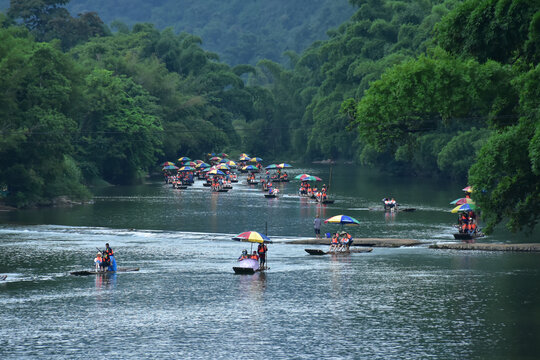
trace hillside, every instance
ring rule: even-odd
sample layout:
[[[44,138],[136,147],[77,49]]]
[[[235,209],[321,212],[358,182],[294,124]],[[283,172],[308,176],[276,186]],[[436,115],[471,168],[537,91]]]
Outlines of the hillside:
[[[114,2],[103,0],[72,0],[67,6],[73,15],[88,11],[95,11],[108,25],[116,19],[128,25],[140,22],[150,22],[160,29],[172,27],[175,33],[185,32],[202,37],[205,50],[218,53],[222,61],[232,65],[243,63],[255,64],[259,59],[269,59],[283,64],[282,52],[290,50],[300,53],[316,40],[326,39],[327,30],[337,27],[352,16],[355,10],[347,0],[297,0],[293,1],[281,0],[268,1],[258,0],[249,1],[241,0],[232,0],[225,2],[217,0],[198,1],[194,0],[171,0],[135,1],[119,0]]]

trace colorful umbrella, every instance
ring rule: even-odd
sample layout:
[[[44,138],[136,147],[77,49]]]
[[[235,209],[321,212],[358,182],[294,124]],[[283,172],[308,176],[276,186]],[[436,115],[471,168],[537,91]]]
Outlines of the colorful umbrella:
[[[235,167],[238,165],[233,161],[231,160],[226,163],[229,167]]]
[[[272,164],[267,166],[266,165],[265,169],[276,169],[277,167],[277,165],[276,164]]]
[[[228,159],[224,158],[220,160],[220,163],[226,163],[230,160]]]
[[[464,188],[463,187],[462,191],[471,193],[472,191],[473,193],[473,188],[472,186],[468,186]]]
[[[168,161],[163,163],[159,166],[165,167],[163,166],[175,166],[175,163]]]
[[[295,179],[303,181],[322,181],[322,179],[316,176],[314,176],[307,174],[300,174],[295,177]]]
[[[221,158],[225,158],[229,157],[229,155],[225,153],[221,153],[217,156],[223,157]]]
[[[211,166],[208,164],[203,162],[203,163],[198,164],[196,167],[199,168],[206,169],[204,168],[208,168]]]
[[[475,211],[478,207],[474,204],[463,204],[456,206],[453,210],[452,208],[451,213],[466,212],[471,211]]]
[[[251,156],[247,155],[249,154],[243,153],[239,156],[242,157],[248,157],[248,158]]]
[[[164,166],[163,169],[164,170],[175,170],[180,169],[177,166],[173,165],[166,165],[168,166]]]
[[[178,160],[178,161],[183,163],[183,162],[187,161],[191,161],[192,160],[188,157],[180,157]]]
[[[258,170],[258,168],[257,167],[252,165],[249,165],[244,167],[243,166],[242,170],[252,171],[254,170]]]
[[[204,161],[200,160],[196,160],[194,161],[198,164],[204,163]]]
[[[222,158],[216,156],[209,159],[212,161],[220,161],[221,159]]]
[[[460,198],[455,200],[451,202],[449,203],[453,205],[471,204],[475,204],[475,202],[470,198]]]
[[[246,242],[259,243],[272,243],[272,241],[266,236],[258,232],[252,231],[248,231],[240,234],[232,238],[233,240]]]
[[[187,161],[182,164],[185,166],[189,166],[193,167],[197,166],[197,163],[192,161]]]
[[[228,165],[224,164],[220,164],[217,169],[222,170],[230,170],[230,167]]]
[[[337,215],[325,220],[324,223],[333,223],[345,225],[360,225],[359,221],[353,218],[346,215]]]
[[[248,161],[252,158],[245,156],[241,156],[239,159],[239,161]]]
[[[184,166],[182,167],[177,171],[183,172],[184,171],[193,171],[196,169],[190,166]]]
[[[293,167],[289,164],[285,163],[282,163],[275,166],[278,168],[291,168]]]
[[[213,175],[226,175],[223,172],[217,169],[213,169],[209,171],[208,170],[208,174]]]
[[[254,157],[252,158],[248,161],[257,163],[259,162],[262,162],[263,160],[262,158],[258,157]]]

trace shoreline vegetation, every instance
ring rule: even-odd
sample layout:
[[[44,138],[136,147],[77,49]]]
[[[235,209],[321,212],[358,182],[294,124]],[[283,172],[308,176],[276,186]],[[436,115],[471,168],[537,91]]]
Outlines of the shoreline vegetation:
[[[337,28],[327,30],[328,39],[316,41],[300,53],[287,51],[287,63],[278,63],[267,57],[254,64],[231,65],[202,45],[210,40],[171,28],[160,30],[152,22],[107,25],[96,11],[71,15],[64,1],[34,2],[26,0],[13,0],[6,12],[0,12],[0,88],[4,89],[0,109],[0,189],[7,194],[3,202],[21,208],[53,204],[53,199],[66,195],[75,200],[91,198],[88,180],[98,178],[113,184],[134,184],[161,162],[174,160],[181,156],[199,157],[207,151],[258,153],[263,158],[285,157],[305,161],[329,159],[354,162],[396,175],[421,175],[455,179],[477,189],[471,197],[481,209],[487,235],[500,223],[513,232],[534,230],[540,217],[540,102],[540,2],[515,0],[371,1],[349,0],[353,14]],[[248,54],[253,38],[244,45]],[[285,8],[275,7],[277,14]]]

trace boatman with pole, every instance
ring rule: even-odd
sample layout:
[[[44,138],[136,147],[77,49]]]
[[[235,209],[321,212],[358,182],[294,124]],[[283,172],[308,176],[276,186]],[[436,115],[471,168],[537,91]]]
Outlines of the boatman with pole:
[[[258,249],[257,250],[259,257],[259,265],[260,263],[259,269],[261,270],[265,269],[266,263],[266,254],[268,250],[266,244],[265,246],[264,242],[258,245]]]

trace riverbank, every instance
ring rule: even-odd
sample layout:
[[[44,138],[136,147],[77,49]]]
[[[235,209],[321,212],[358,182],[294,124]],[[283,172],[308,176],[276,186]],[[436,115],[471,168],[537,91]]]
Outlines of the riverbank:
[[[502,251],[525,252],[540,252],[540,243],[529,243],[513,244],[479,243],[442,243],[440,244],[434,244],[429,246],[429,248],[434,249],[462,250],[492,251]]]
[[[423,243],[416,240],[406,239],[378,238],[354,238],[352,246],[379,247],[390,247],[390,248],[414,246],[420,245]],[[330,245],[332,239],[324,238],[319,239],[313,238],[312,239],[290,240],[284,243],[291,244],[314,245]]]

